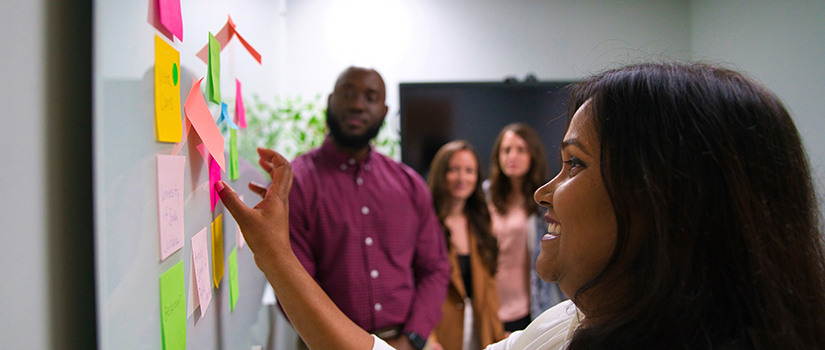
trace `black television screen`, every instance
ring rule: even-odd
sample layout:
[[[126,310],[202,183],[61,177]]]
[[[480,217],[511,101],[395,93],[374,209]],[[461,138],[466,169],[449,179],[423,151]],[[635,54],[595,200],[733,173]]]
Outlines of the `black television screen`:
[[[497,82],[493,83],[403,83],[399,86],[402,161],[417,171],[426,178],[431,160],[438,149],[444,144],[452,140],[465,139],[473,145],[479,154],[483,174],[489,175],[490,154],[497,135],[505,125],[515,122],[522,122],[534,128],[544,142],[545,152],[553,175],[559,170],[559,145],[566,129],[566,104],[569,94],[566,88],[571,82],[519,82],[511,83]]]

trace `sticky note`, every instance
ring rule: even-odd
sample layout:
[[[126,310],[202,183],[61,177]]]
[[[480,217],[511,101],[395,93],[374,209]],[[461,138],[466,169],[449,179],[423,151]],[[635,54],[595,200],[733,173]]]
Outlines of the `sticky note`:
[[[215,188],[215,184],[221,181],[222,176],[220,168],[214,159],[210,155],[209,160],[209,183],[210,199],[211,211],[214,211],[216,205],[219,200],[219,196]]]
[[[173,35],[161,22],[160,16],[159,1],[157,0],[149,0],[148,12],[148,16],[147,21],[163,35],[170,40],[173,40]],[[203,62],[206,62],[205,58]]]
[[[238,129],[238,126],[233,122],[231,118],[229,118],[228,110],[228,106],[225,102],[221,102],[221,114],[219,119],[217,123],[219,125],[222,123],[226,123],[227,126],[231,129]]]
[[[262,63],[262,56],[237,32],[235,24],[229,15],[227,21],[215,37],[220,45],[220,50],[222,50],[234,36],[237,36],[240,42],[252,57],[260,64]],[[195,55],[207,64],[208,61],[208,43]]]
[[[204,144],[208,152],[213,156],[220,167],[225,170],[224,143],[224,139],[217,126],[200,91],[200,86],[202,79],[193,84],[185,103],[184,109],[186,117]]]
[[[239,161],[238,157],[237,134],[237,129],[230,129],[230,149],[229,170],[230,168],[229,174],[232,181],[238,180],[239,176]]]
[[[193,306],[199,306],[201,311],[201,317],[204,317],[212,299],[212,293],[211,284],[209,278],[209,273],[208,250],[207,244],[206,227],[199,232],[199,233],[192,237],[191,242],[192,246],[193,288],[197,292],[193,294],[198,302]]]
[[[183,262],[181,261],[165,272],[161,275],[159,283],[160,288],[161,326],[163,349],[170,350],[185,349],[186,345],[186,321],[185,288]]]
[[[180,104],[180,53],[159,36],[155,35],[155,65],[154,72],[155,94],[155,106],[156,136],[158,142],[180,142],[182,135],[182,122]]]
[[[221,103],[220,80],[220,45],[214,36],[209,32],[209,41],[208,45],[209,49],[209,54],[207,78],[207,95],[209,100],[217,104]]]
[[[230,310],[234,311],[238,300],[239,294],[238,268],[237,259],[237,248],[233,248],[233,249],[229,256],[229,263],[228,261],[230,292]]]
[[[218,288],[221,280],[224,274],[223,238],[223,225],[222,214],[219,214],[215,220],[213,221],[211,226],[212,232],[212,250],[213,272],[213,278],[215,287]]]
[[[237,125],[241,128],[247,128],[245,116],[245,111],[242,94],[241,83],[237,78],[236,80],[236,85],[235,108],[235,121]]]
[[[173,35],[182,41],[183,39],[183,30],[182,21],[180,0],[159,0],[158,8],[160,23]]]
[[[183,247],[184,237],[184,201],[183,197],[185,160],[185,156],[157,155],[157,188],[159,231],[159,245],[161,262]]]

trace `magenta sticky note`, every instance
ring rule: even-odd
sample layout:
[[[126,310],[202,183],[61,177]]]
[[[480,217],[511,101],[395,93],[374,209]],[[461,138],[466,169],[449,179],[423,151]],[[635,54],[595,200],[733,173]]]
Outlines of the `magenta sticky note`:
[[[161,22],[160,17],[159,0],[148,0],[148,14],[147,21],[163,35],[170,40],[173,40],[173,34],[168,30],[164,26]]]
[[[206,228],[203,228],[199,233],[192,237],[191,241],[192,245],[192,256],[193,276],[194,288],[197,292],[193,295],[197,300],[193,306],[200,306],[201,314],[203,318],[212,298],[208,251]]]
[[[214,159],[211,155],[209,158],[209,176],[210,198],[211,210],[214,211],[216,205],[219,200],[218,192],[215,189],[215,184],[221,180],[221,168]]]
[[[185,160],[185,156],[157,155],[157,187],[159,230],[159,243],[161,261],[183,247],[184,237],[184,200],[183,196]]]
[[[158,10],[161,24],[180,40],[183,41],[183,31],[181,9],[180,0],[158,0],[159,2]]]
[[[241,83],[237,78],[236,80],[236,85],[235,108],[235,123],[241,128],[246,128],[247,126],[245,118],[245,110],[242,96]]]

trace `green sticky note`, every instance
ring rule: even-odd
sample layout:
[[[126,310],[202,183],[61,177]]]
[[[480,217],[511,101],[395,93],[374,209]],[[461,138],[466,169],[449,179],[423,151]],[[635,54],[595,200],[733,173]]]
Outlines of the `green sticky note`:
[[[217,104],[221,104],[220,79],[220,56],[219,56],[221,48],[219,43],[215,37],[209,32],[208,52],[209,51],[208,63],[207,88],[208,96],[209,100]]]
[[[229,272],[230,294],[230,301],[231,311],[234,311],[238,300],[239,293],[238,286],[239,288],[238,276],[237,253],[237,248],[238,247],[234,248],[229,256]]]
[[[183,262],[181,261],[161,275],[160,280],[160,295],[162,343],[164,350],[186,349],[186,310],[184,273]]]
[[[237,139],[237,129],[230,129],[230,155],[229,174],[232,181],[238,180],[239,176],[238,166],[239,166],[238,152]]]

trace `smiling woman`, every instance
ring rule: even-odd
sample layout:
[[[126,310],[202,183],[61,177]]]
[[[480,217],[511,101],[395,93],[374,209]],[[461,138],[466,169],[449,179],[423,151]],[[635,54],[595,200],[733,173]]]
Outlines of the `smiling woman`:
[[[516,349],[825,349],[825,265],[819,215],[808,163],[796,127],[782,103],[773,93],[738,73],[706,64],[636,64],[609,71],[577,83],[572,90],[570,126],[562,145],[563,168],[555,178],[535,193],[535,200],[548,209],[547,219],[553,232],[545,236],[537,266],[543,278],[557,281],[572,298],[546,311],[522,331],[486,348],[493,350]],[[285,196],[290,187],[289,165],[272,151],[261,151],[262,164],[269,164],[274,181],[262,204],[250,210],[222,183],[217,184],[222,198],[239,223],[258,264],[272,284],[288,316],[307,343],[344,349],[389,349],[389,345],[358,328],[339,311],[305,273],[289,249]]]

